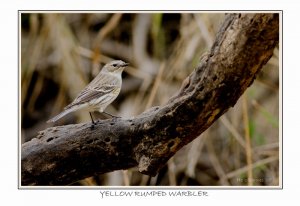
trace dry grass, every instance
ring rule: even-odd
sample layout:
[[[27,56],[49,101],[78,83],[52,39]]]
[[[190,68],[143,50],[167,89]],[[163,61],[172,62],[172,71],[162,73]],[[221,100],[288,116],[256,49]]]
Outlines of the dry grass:
[[[123,74],[124,80],[121,93],[112,105],[108,107],[107,111],[125,117],[133,116],[154,105],[163,105],[180,87],[181,83],[197,64],[202,54],[209,49],[213,42],[218,28],[224,17],[222,14],[113,14],[97,13],[99,14],[22,14],[21,27],[21,68],[22,142],[27,141],[36,136],[37,132],[51,126],[45,123],[52,115],[59,113],[100,70],[102,65],[113,59],[121,59],[130,63],[130,67]],[[168,163],[156,177],[151,178],[141,174],[134,168],[127,171],[118,171],[89,178],[79,181],[74,185],[221,185],[279,185],[279,83],[278,50],[276,48],[274,55],[253,84],[233,108],[204,133],[190,144],[181,149]],[[58,124],[66,124],[85,121],[89,121],[88,112],[82,111],[65,116]]]

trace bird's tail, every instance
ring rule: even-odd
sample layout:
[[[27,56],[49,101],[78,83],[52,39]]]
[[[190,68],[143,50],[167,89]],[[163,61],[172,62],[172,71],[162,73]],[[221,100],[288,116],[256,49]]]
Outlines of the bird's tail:
[[[47,121],[47,123],[54,122],[55,122],[67,114],[73,111],[75,109],[70,109],[72,108],[65,110],[54,117]]]

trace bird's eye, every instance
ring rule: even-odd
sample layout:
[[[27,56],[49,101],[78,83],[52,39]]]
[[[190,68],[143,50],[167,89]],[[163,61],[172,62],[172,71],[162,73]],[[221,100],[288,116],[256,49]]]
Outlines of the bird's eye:
[[[111,65],[114,67],[115,67],[118,65],[116,64]]]

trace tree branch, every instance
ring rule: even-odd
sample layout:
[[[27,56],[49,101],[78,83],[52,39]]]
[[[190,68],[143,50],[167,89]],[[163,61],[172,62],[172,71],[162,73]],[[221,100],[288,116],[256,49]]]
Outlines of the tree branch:
[[[272,56],[274,47],[279,43],[279,14],[231,14],[226,17],[219,31],[210,52],[203,56],[198,66],[183,83],[179,93],[171,98],[166,105],[152,108],[136,117],[131,119],[113,119],[100,121],[92,130],[90,122],[49,128],[41,132],[37,137],[22,145],[21,170],[21,179],[22,185],[66,185],[87,177],[116,170],[138,166],[140,172],[154,176],[178,150],[198,136],[231,107],[235,105],[238,99],[251,84],[262,67]]]

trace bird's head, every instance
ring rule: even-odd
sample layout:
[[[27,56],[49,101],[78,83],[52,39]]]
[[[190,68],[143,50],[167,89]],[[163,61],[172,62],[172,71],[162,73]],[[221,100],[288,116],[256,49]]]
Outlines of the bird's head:
[[[103,71],[105,71],[113,73],[122,72],[125,67],[129,65],[130,64],[123,62],[125,61],[119,60],[114,60],[108,63],[103,67]]]

